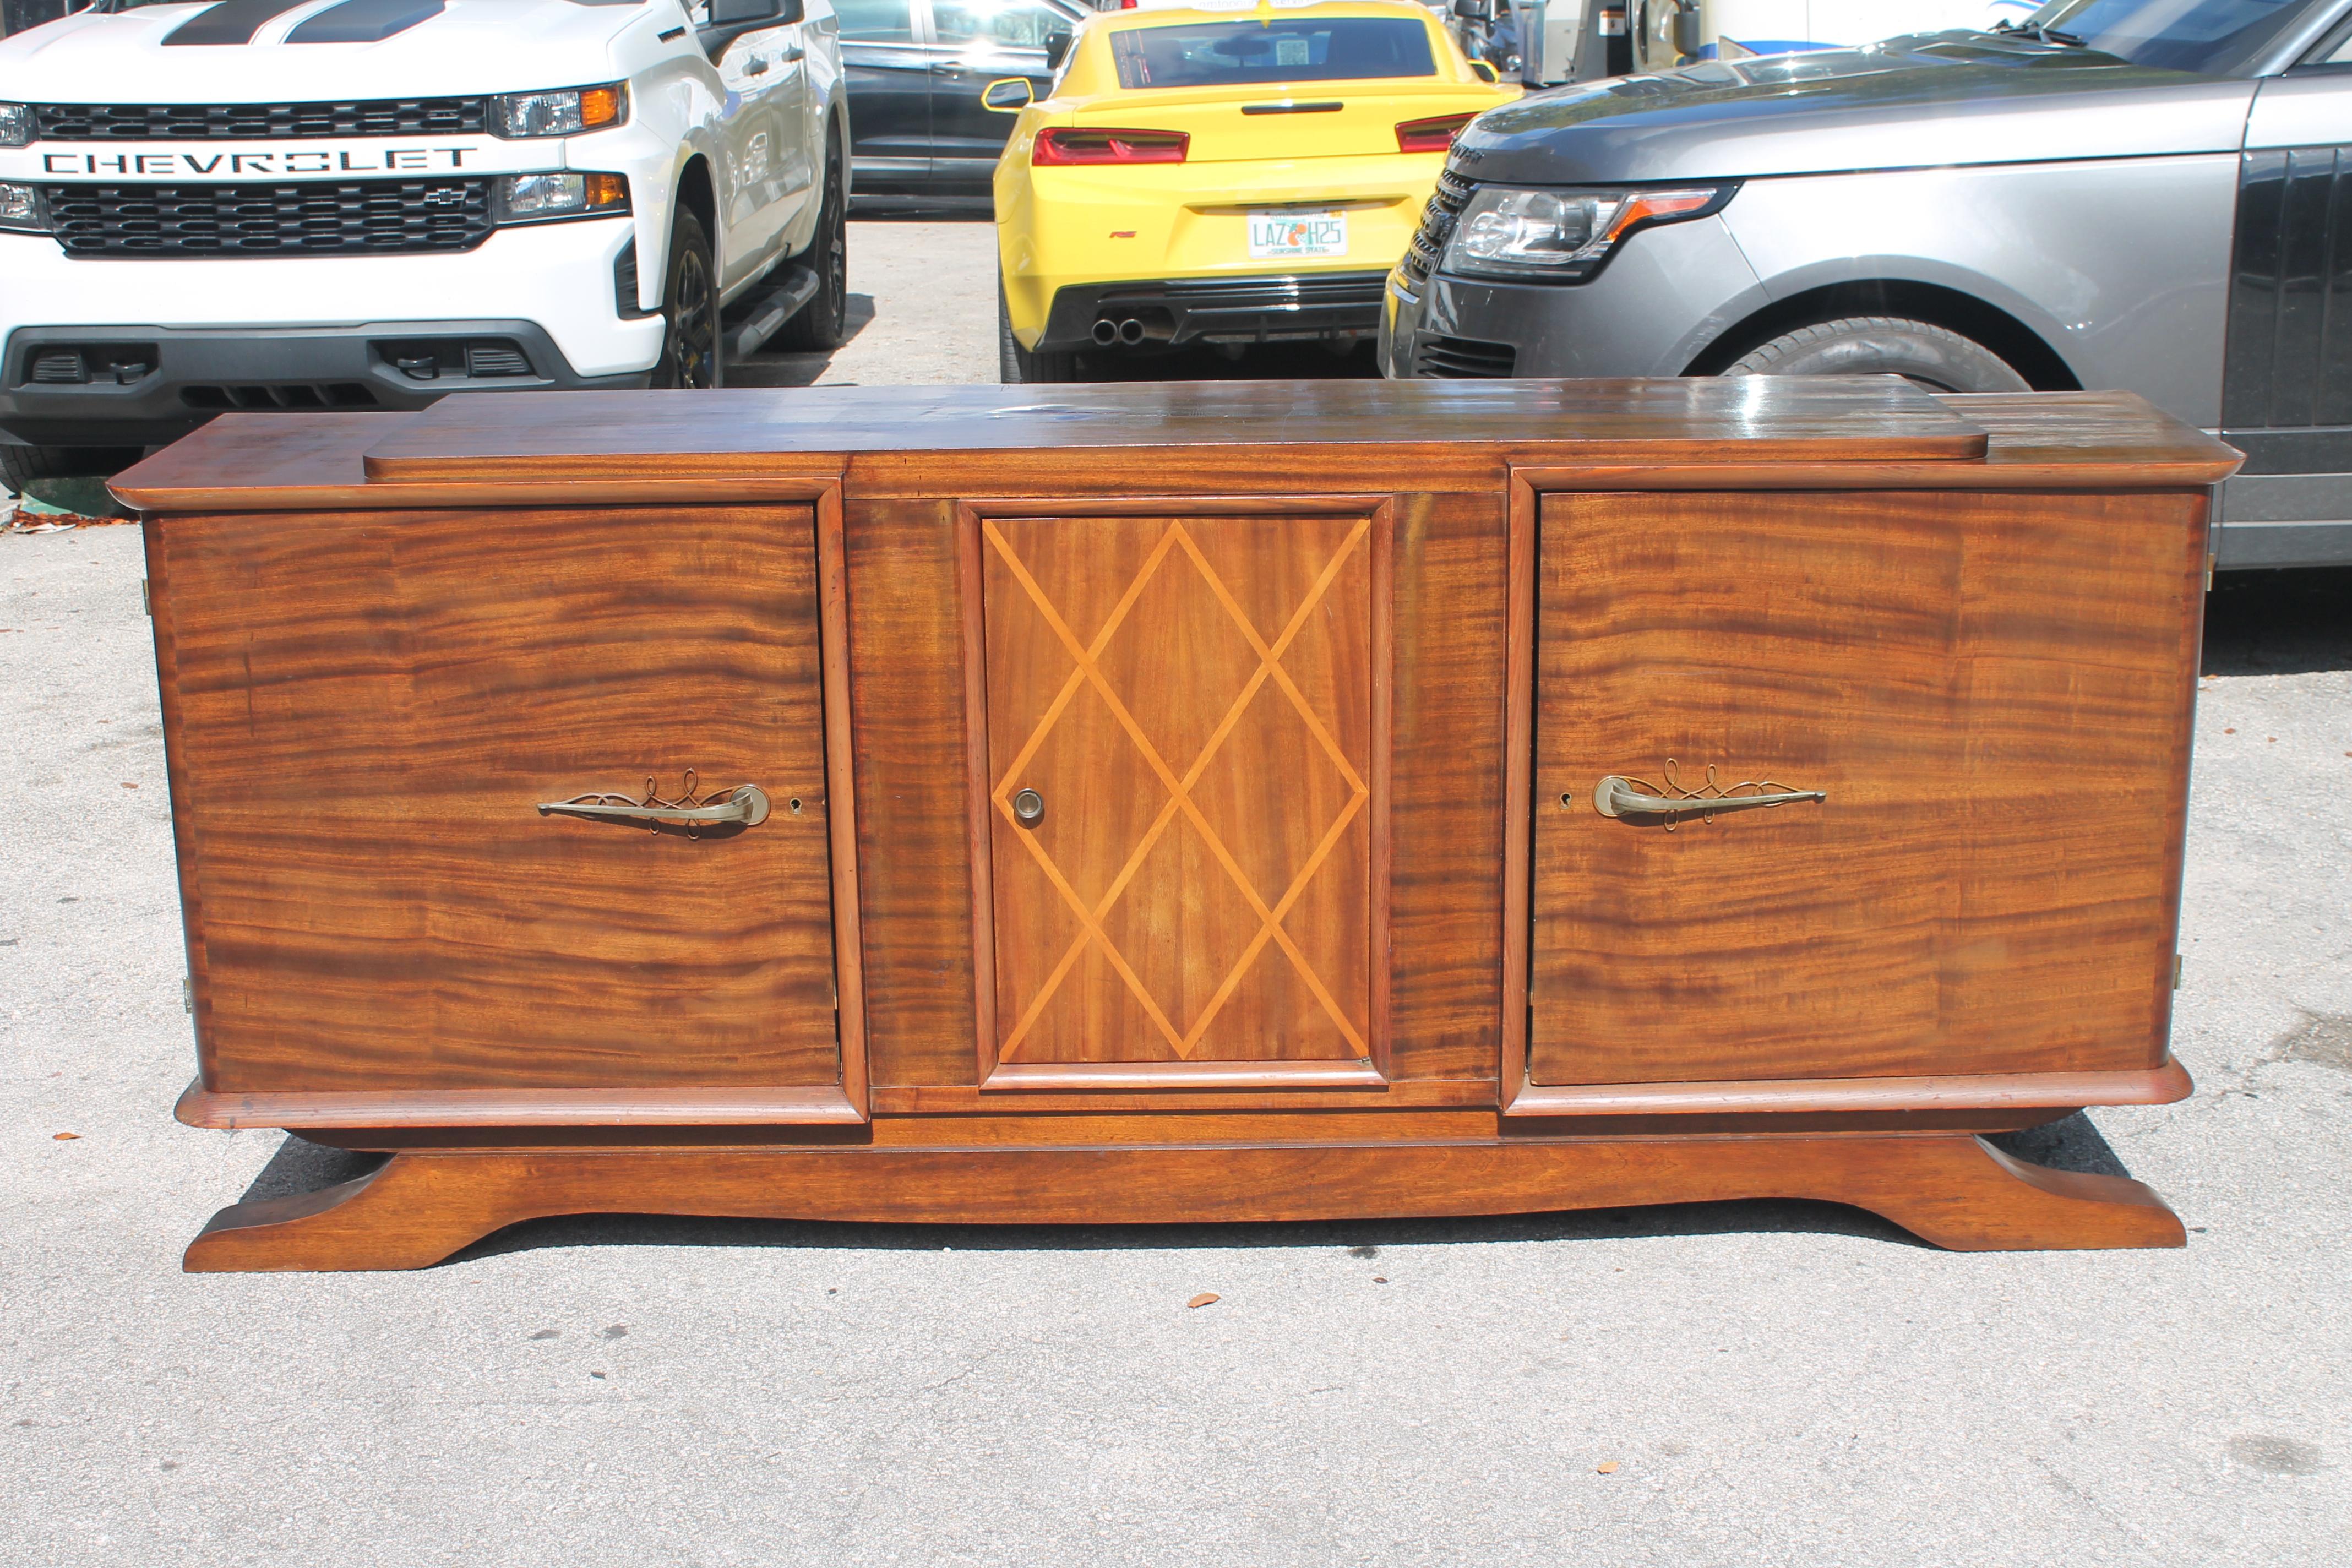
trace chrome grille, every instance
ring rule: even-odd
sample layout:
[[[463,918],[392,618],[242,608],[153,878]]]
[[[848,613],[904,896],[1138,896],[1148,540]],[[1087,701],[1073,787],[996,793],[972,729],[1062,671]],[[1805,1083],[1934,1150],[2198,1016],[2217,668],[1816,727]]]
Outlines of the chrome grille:
[[[42,188],[48,225],[69,255],[80,257],[181,257],[285,254],[391,254],[459,251],[478,247],[492,231],[487,182],[478,179],[275,184],[159,185],[50,185]]]
[[[478,133],[486,130],[485,100],[479,98],[430,98],[331,102],[236,104],[35,105],[37,140],[65,142],[112,141],[270,140],[402,134]]]
[[[1441,172],[1435,190],[1425,206],[1421,223],[1400,266],[1403,275],[1410,286],[1418,289],[1437,268],[1460,214],[1475,190],[1475,184],[1463,178],[1450,166]]]

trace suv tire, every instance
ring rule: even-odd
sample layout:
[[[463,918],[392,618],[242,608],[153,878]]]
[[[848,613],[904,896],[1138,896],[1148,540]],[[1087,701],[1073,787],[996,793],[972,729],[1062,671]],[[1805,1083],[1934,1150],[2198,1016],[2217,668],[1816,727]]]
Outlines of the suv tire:
[[[719,333],[719,295],[711,245],[697,216],[682,206],[675,211],[661,313],[666,322],[662,351],[651,384],[657,388],[714,388],[724,384],[724,369]]]
[[[1903,318],[1861,317],[1838,319],[1796,329],[1755,347],[1727,368],[1723,374],[1862,374],[1889,373],[1902,375],[1934,391],[1955,393],[2026,392],[2031,384],[2001,357],[1975,341],[1932,323]]]
[[[1004,291],[1000,279],[999,312],[1000,380],[1003,384],[1068,383],[1078,380],[1076,353],[1066,351],[1030,352],[1021,347],[1012,330]]]
[[[837,143],[828,145],[823,195],[815,235],[800,258],[818,278],[818,291],[777,331],[776,346],[785,352],[827,352],[839,348],[847,339],[845,201],[843,155]]]
[[[0,442],[0,488],[22,495],[27,483],[48,479],[93,478],[107,479],[139,461],[144,453],[144,447],[101,447],[33,446]]]

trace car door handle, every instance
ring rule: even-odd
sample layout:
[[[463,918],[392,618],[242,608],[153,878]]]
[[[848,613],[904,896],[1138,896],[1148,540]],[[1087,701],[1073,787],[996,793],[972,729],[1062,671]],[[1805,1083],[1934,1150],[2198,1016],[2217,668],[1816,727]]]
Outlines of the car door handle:
[[[798,62],[803,59],[804,53],[803,46],[796,41],[785,46],[780,57],[782,63],[790,64]]]
[[[747,75],[765,74],[770,68],[770,63],[766,57],[754,57],[746,63],[744,68]]]

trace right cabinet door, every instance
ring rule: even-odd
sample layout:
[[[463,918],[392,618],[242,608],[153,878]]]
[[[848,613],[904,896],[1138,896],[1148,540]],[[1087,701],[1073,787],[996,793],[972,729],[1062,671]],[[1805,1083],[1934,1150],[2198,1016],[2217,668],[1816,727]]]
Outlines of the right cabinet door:
[[[2201,496],[1783,492],[1547,495],[1541,500],[1538,569],[1529,1079],[1537,1085],[2131,1068],[2165,1057],[2204,552]],[[1753,796],[1816,793],[1822,797],[1758,806]]]

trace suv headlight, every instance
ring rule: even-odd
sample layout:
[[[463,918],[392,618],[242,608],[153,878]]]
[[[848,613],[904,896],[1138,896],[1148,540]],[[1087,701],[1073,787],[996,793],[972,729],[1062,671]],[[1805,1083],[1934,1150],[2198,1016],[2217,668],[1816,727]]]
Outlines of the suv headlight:
[[[1440,265],[1447,273],[1515,280],[1581,281],[1596,273],[1618,244],[1640,228],[1709,216],[1722,207],[1738,187],[1727,185],[1662,189],[1528,189],[1486,185],[1478,188],[1459,215]]]
[[[491,99],[490,128],[500,137],[517,139],[562,136],[605,129],[625,123],[628,116],[627,89],[624,82],[587,88],[506,95]]]
[[[29,106],[22,103],[0,102],[0,147],[15,148],[29,145],[34,139],[35,124],[33,113]]]
[[[0,183],[0,231],[48,232],[48,225],[43,220],[37,190],[33,186],[16,183]]]
[[[499,177],[493,188],[493,216],[499,224],[525,224],[574,217],[622,216],[630,212],[626,180],[620,174],[568,173],[509,175]]]

